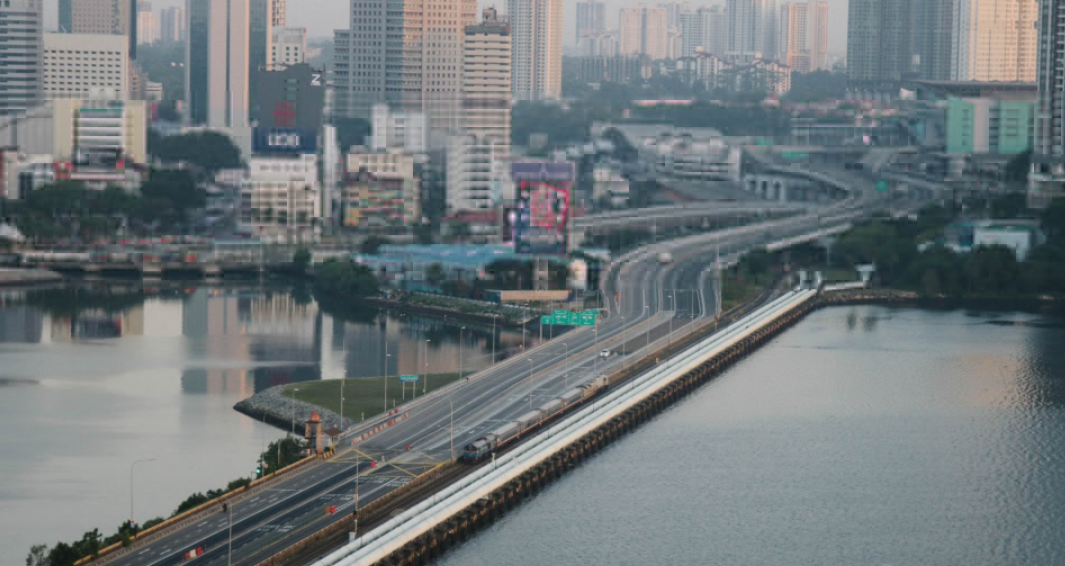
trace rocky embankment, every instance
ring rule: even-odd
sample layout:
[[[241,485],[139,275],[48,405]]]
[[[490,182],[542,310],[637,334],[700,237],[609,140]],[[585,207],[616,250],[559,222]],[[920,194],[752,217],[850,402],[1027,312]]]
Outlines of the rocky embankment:
[[[250,417],[267,422],[285,430],[291,430],[293,418],[295,418],[297,433],[302,436],[303,432],[303,423],[308,420],[312,412],[316,412],[320,415],[323,431],[333,427],[340,427],[341,418],[339,414],[316,405],[297,400],[283,394],[285,386],[281,385],[272,387],[239,402],[234,406],[235,410]],[[350,425],[350,419],[346,419]]]

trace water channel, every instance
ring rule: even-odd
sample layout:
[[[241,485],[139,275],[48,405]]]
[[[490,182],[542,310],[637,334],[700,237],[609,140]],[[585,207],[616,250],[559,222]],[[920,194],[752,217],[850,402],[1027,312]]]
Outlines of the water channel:
[[[677,406],[614,445],[439,561],[442,566],[524,566],[568,564],[688,564],[793,566],[1044,565],[1065,564],[1065,320],[1018,313],[943,312],[873,307],[841,307],[816,312]]]
[[[139,283],[111,281],[51,289],[0,291],[0,450],[0,564],[22,564],[31,544],[77,539],[96,526],[106,537],[131,515],[131,465],[141,459],[132,472],[133,518],[140,522],[170,513],[190,493],[222,487],[232,479],[252,474],[261,447],[284,433],[233,411],[234,403],[273,385],[312,380],[378,376],[385,370],[387,341],[389,374],[455,371],[461,359],[467,371],[485,367],[492,359],[492,327],[373,309],[349,314],[343,322],[320,310],[307,289],[238,285],[217,286],[165,283],[145,287]],[[500,360],[522,347],[523,333],[499,328],[496,356]],[[536,337],[529,335],[527,347],[533,347]]]

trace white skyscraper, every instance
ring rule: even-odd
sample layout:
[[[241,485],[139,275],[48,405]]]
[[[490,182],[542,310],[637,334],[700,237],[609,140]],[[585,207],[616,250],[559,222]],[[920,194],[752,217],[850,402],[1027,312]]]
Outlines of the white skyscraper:
[[[511,129],[510,107],[512,46],[510,25],[499,19],[494,9],[486,9],[481,23],[467,26],[464,49],[464,85],[463,114],[461,135],[453,136],[448,142],[448,180],[447,199],[449,211],[492,208],[497,205],[496,198],[504,179],[502,174],[509,164]]]
[[[248,47],[249,13],[248,0],[187,0],[186,8],[189,22],[189,39],[186,51],[186,100],[189,106],[189,118],[192,123],[206,125],[212,128],[245,128],[248,123],[249,52]]]
[[[150,2],[146,0],[138,0],[137,5],[137,41],[138,45],[150,45],[154,43],[158,40],[158,23],[152,10],[152,6]]]
[[[41,99],[43,15],[43,3],[39,0],[6,0],[0,4],[0,86],[0,115],[20,112],[37,105]]]
[[[620,14],[620,55],[645,55],[654,60],[667,59],[669,52],[669,37],[668,12],[666,8],[661,6],[636,5],[623,7]]]
[[[717,55],[723,58],[728,48],[728,16],[718,5],[712,7],[702,7],[695,10],[682,12],[679,16],[679,27],[681,35],[681,56],[691,56],[700,51]]]
[[[508,13],[513,35],[513,94],[516,99],[527,100],[558,99],[561,94],[562,60],[563,0],[508,0]]]
[[[952,76],[955,80],[995,81],[1034,81],[1036,77],[1037,14],[1039,6],[1037,0],[955,0],[953,21]]]

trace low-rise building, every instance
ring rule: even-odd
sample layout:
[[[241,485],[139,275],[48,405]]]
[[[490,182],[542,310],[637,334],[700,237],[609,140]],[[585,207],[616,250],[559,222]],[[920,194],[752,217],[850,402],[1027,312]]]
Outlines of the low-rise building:
[[[946,119],[946,136],[947,154],[1018,154],[1029,150],[1031,146],[1036,110],[1035,100],[1004,100],[982,97],[978,98],[952,98],[947,102]]]
[[[307,241],[313,238],[319,221],[319,213],[321,209],[317,159],[316,155],[298,155],[292,156],[272,155],[268,156],[254,156],[249,159],[249,170],[241,186],[241,215],[240,224],[244,231],[268,240],[283,242]]]
[[[1024,261],[1033,249],[1044,242],[1045,238],[1037,221],[1003,220],[990,220],[975,223],[973,235],[973,246],[984,246],[999,245],[1007,247],[1013,251],[1018,261]]]
[[[395,233],[404,231],[421,219],[420,194],[420,179],[415,170],[417,156],[397,151],[387,152],[378,152],[359,147],[354,149],[346,156],[345,173],[340,192],[340,205],[341,224],[347,228],[378,233]]]
[[[120,35],[57,33],[45,33],[43,41],[43,98],[84,98],[98,92],[109,92],[111,98],[125,99],[129,97],[130,84],[129,39]]]
[[[409,111],[393,111],[385,104],[377,104],[373,106],[371,119],[372,135],[370,147],[373,151],[382,152],[389,150],[399,150],[411,153],[426,153],[428,146],[428,122],[424,113]]]

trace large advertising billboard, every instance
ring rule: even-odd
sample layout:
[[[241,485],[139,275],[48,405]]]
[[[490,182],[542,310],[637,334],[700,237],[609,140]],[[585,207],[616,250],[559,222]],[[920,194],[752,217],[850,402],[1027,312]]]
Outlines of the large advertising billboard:
[[[253,130],[252,147],[253,153],[260,155],[280,154],[285,155],[304,155],[317,153],[317,130],[308,128],[257,127]]]
[[[516,205],[511,225],[513,230],[515,251],[522,254],[545,255],[565,255],[568,251],[568,231],[570,215],[571,188],[575,178],[575,164],[568,162],[522,162],[513,164],[511,174],[516,187]]]

